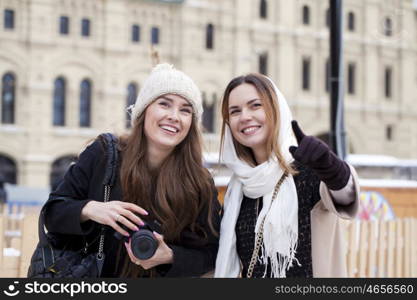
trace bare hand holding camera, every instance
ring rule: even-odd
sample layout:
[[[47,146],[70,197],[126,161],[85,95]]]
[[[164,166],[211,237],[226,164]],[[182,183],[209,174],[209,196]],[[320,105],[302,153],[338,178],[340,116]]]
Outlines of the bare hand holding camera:
[[[129,233],[117,223],[122,224],[131,230],[136,231],[138,230],[137,224],[138,226],[144,225],[144,221],[135,214],[147,215],[148,213],[142,208],[134,204],[120,201],[101,202],[92,200],[88,202],[81,211],[81,222],[84,222],[88,220],[92,220],[98,223],[108,225],[121,234],[121,235],[129,237]]]

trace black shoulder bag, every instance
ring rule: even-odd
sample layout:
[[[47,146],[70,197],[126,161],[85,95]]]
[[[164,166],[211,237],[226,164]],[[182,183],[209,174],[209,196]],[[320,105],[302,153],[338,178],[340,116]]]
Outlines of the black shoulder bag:
[[[104,252],[104,245],[105,227],[101,225],[100,235],[92,242],[88,244],[85,240],[85,245],[80,249],[75,250],[69,245],[71,241],[62,247],[55,247],[52,238],[46,233],[44,228],[45,220],[44,209],[42,209],[38,220],[39,242],[32,256],[27,276],[29,278],[93,278],[100,277],[105,257]],[[106,166],[106,170],[103,182],[104,190],[104,202],[109,201],[110,191],[115,182],[117,165],[117,144],[115,136],[109,133],[101,134],[101,137],[105,143],[107,157]],[[89,247],[94,243],[99,237],[99,245],[96,253],[88,253]]]

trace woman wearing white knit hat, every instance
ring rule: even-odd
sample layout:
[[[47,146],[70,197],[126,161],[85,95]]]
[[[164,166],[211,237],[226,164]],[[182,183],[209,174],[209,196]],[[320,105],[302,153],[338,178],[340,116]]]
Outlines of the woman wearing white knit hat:
[[[218,246],[219,214],[220,206],[217,200],[217,193],[211,176],[202,164],[202,143],[199,125],[202,113],[202,105],[201,92],[192,80],[182,72],[167,64],[160,64],[155,67],[144,83],[131,112],[132,129],[129,135],[118,137],[118,147],[120,154],[117,183],[111,194],[111,201],[105,203],[100,201],[98,194],[99,183],[104,172],[100,159],[103,155],[101,140],[97,139],[81,153],[78,162],[71,167],[65,176],[64,180],[52,194],[45,207],[46,225],[50,232],[83,235],[88,239],[96,237],[100,223],[109,226],[105,238],[105,261],[101,276],[110,277],[199,276],[213,269]],[[126,236],[142,227],[144,223],[149,224],[159,224],[160,229],[153,232],[158,246],[152,257],[146,259],[135,256],[130,239],[124,243],[115,237],[114,232]],[[57,201],[64,195],[67,201]]]

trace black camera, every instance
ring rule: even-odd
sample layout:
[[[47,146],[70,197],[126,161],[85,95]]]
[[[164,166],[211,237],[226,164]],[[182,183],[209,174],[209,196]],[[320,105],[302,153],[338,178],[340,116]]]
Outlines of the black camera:
[[[129,238],[131,239],[131,248],[134,256],[142,260],[150,259],[155,253],[158,246],[158,242],[153,235],[153,231],[160,232],[160,224],[156,221],[145,222],[145,225],[139,225],[139,231],[134,231],[128,228],[124,225],[119,223],[120,226],[129,233],[129,237],[124,236],[118,232],[115,232],[114,236],[120,240],[124,239],[127,243]]]

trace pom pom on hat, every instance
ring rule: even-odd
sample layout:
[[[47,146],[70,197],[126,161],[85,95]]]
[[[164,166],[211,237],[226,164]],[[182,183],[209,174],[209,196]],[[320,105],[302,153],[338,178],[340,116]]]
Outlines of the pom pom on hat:
[[[161,63],[157,65],[153,68],[152,72],[166,71],[170,71],[174,70],[174,69],[173,65],[166,63]]]
[[[184,73],[176,69],[172,65],[165,63],[161,63],[154,67],[149,76],[145,81],[139,93],[134,106],[132,107],[131,122],[133,127],[134,122],[146,108],[151,103],[160,96],[167,94],[176,94],[186,99],[193,107],[195,119],[199,122],[203,111],[201,93],[199,89],[192,79]]]

